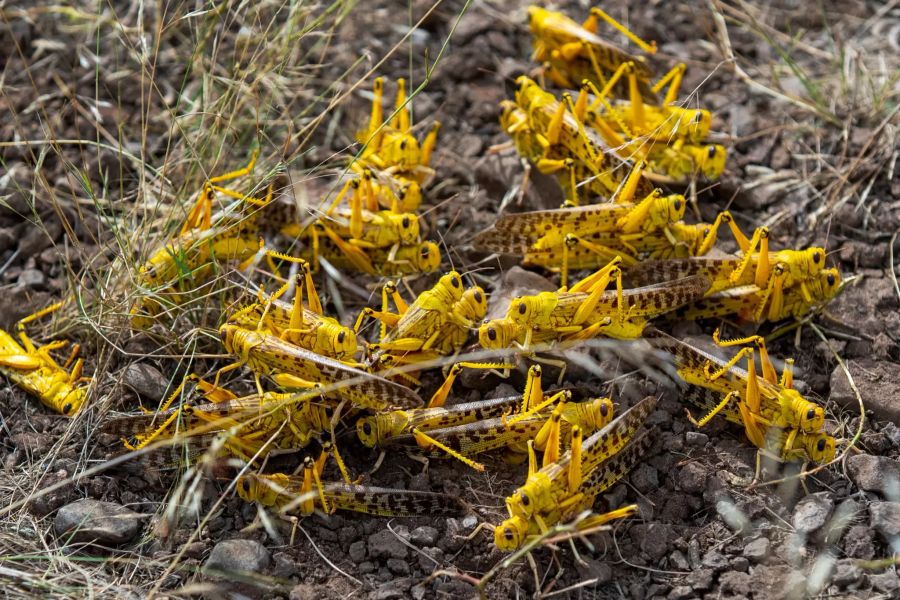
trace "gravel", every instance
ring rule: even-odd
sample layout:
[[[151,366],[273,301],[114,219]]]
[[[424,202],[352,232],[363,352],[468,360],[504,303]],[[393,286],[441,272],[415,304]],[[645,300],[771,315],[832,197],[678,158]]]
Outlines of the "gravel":
[[[207,560],[203,567],[204,571],[216,575],[212,572],[220,572],[224,574],[236,573],[260,573],[270,565],[271,557],[269,550],[259,542],[253,540],[239,539],[233,539],[220,542],[213,547]]]
[[[82,499],[64,506],[60,508],[53,522],[53,528],[56,535],[68,541],[75,542],[119,545],[131,541],[141,529],[141,520],[143,516],[117,504],[90,499]]]

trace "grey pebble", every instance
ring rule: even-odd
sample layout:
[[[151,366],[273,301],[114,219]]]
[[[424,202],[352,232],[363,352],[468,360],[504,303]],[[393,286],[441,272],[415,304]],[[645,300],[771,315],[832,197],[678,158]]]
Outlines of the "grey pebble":
[[[874,456],[866,454],[859,454],[849,458],[847,462],[847,470],[850,477],[860,490],[876,492],[888,498],[900,494],[900,462],[883,456]]]
[[[408,547],[396,536],[390,530],[384,529],[369,536],[368,541],[368,556],[375,559],[382,558],[392,558],[403,559],[407,558],[409,551]]]
[[[680,471],[677,481],[680,488],[687,493],[696,494],[700,494],[705,490],[708,472],[703,466],[696,462],[689,462]]]
[[[35,269],[25,269],[20,272],[17,282],[19,285],[23,287],[40,289],[45,287],[46,283],[46,277],[42,271]]]
[[[366,550],[366,542],[362,541],[357,541],[350,544],[348,551],[349,558],[355,563],[358,564],[362,563],[365,559],[367,555]]]
[[[259,573],[268,567],[271,561],[270,551],[259,542],[253,540],[239,539],[220,541],[213,548],[203,568],[204,571],[217,571],[227,575],[236,572],[251,573]]]
[[[703,433],[695,431],[687,431],[685,434],[685,441],[688,445],[693,446],[700,447],[705,446],[709,439],[707,435]]]
[[[878,531],[886,542],[892,546],[893,553],[900,553],[900,502],[873,502],[869,507],[871,527]]]
[[[410,534],[410,542],[417,546],[433,546],[437,539],[438,535],[438,531],[436,528],[428,526],[414,528]]]
[[[795,507],[792,519],[792,526],[799,532],[810,534],[824,526],[833,509],[834,503],[828,492],[818,492],[820,493],[811,494],[803,498]]]
[[[131,363],[122,373],[122,383],[139,395],[143,398],[157,402],[161,401],[166,395],[169,383],[160,371],[149,363]]]
[[[57,536],[76,542],[108,544],[115,545],[126,543],[134,538],[141,528],[141,520],[143,516],[117,504],[86,498],[61,507],[57,513],[53,523],[53,529]]]
[[[748,543],[743,549],[743,556],[756,563],[765,562],[770,552],[770,543],[768,539],[764,537],[761,537]]]

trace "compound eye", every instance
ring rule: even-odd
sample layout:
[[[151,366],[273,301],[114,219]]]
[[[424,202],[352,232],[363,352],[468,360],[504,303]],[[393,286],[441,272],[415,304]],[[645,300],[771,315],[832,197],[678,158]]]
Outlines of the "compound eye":
[[[410,224],[410,220],[408,216],[404,216],[402,220],[402,224],[403,228],[409,228]]]
[[[363,433],[368,436],[372,434],[372,428],[370,423],[366,421],[363,425]]]
[[[520,493],[520,498],[523,505],[523,506],[527,506],[526,507],[530,505],[530,500],[526,494],[522,493],[521,495]]]
[[[475,302],[479,304],[482,303],[483,299],[481,293],[477,291],[476,291],[474,295]]]
[[[332,407],[328,406],[326,406],[324,411],[326,416],[330,418],[332,416],[333,416],[334,411]]]
[[[676,211],[677,211],[681,210],[682,204],[680,200],[676,200],[674,203],[674,207]]]
[[[698,111],[698,112],[695,113],[694,121],[697,125],[698,124],[702,122],[703,117],[702,113]]]
[[[825,449],[826,445],[826,440],[824,439],[820,439],[817,443],[817,450],[822,453]]]
[[[605,417],[606,416],[608,415],[609,410],[607,404],[603,403],[605,404],[601,404],[600,409],[601,415]]]
[[[72,405],[69,401],[62,407],[62,413],[68,415],[72,409]]]
[[[492,341],[496,341],[497,339],[497,331],[492,327],[488,328],[487,332],[488,338]]]
[[[524,315],[526,312],[527,308],[523,301],[519,303],[518,310],[519,314]]]
[[[716,147],[714,146],[709,146],[708,149],[708,158],[713,159],[716,155]]]
[[[505,539],[508,541],[513,541],[513,536],[514,538],[513,532],[509,529],[505,529],[503,534]]]
[[[423,246],[420,252],[420,254],[423,259],[427,259],[429,257],[430,253],[428,246]]]
[[[403,140],[401,140],[400,145],[399,144],[401,150],[405,150],[406,149],[407,143],[405,139]]]
[[[834,286],[835,284],[835,278],[833,274],[829,274],[827,277],[827,282],[829,286]]]
[[[459,288],[461,285],[459,278],[455,276],[451,278],[451,285],[455,288]]]
[[[346,332],[342,331],[338,333],[337,339],[338,343],[343,343],[345,338],[345,333]]]
[[[813,420],[815,418],[816,412],[814,408],[810,408],[807,413],[806,418],[809,422],[809,420]]]
[[[820,252],[817,251],[813,253],[813,262],[818,265],[821,259],[821,256]]]
[[[245,493],[249,493],[250,491],[251,485],[249,479],[244,479],[241,484],[243,489]]]

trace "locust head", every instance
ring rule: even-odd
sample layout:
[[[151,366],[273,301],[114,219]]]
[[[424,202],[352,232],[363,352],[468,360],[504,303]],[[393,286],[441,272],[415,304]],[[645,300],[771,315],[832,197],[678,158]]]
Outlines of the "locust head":
[[[392,435],[400,433],[407,424],[408,420],[405,416],[402,411],[396,411],[360,418],[357,423],[357,433],[360,440],[365,446],[372,448],[376,447],[384,440]]]
[[[835,440],[832,436],[822,433],[818,434],[803,436],[803,444],[810,459],[817,463],[822,464],[830,462],[834,459],[836,452],[836,444]]]
[[[317,342],[317,347],[327,348],[331,357],[341,360],[353,357],[357,350],[357,339],[356,334],[352,328],[346,327],[337,323],[333,323],[326,327],[320,326],[316,328]]]
[[[479,328],[478,333],[479,342],[481,346],[487,349],[497,349],[506,348],[512,345],[519,335],[521,328],[518,323],[508,318],[502,318],[484,322]]]
[[[77,388],[73,386],[68,375],[64,373],[60,373],[52,378],[54,379],[43,402],[58,412],[66,416],[73,416],[80,410],[86,399],[87,393],[87,388],[83,387]]]
[[[487,311],[487,298],[482,288],[478,286],[473,286],[465,291],[459,303],[460,309],[460,316],[464,317],[474,323],[483,319]]]
[[[820,431],[824,424],[825,415],[822,407],[815,403],[805,399],[800,393],[793,389],[788,388],[781,391],[782,401],[786,401],[788,405],[788,409],[791,413],[791,420],[802,432],[812,433]]]
[[[494,529],[494,539],[496,547],[503,551],[513,551],[519,548],[524,544],[529,528],[529,524],[527,520],[517,516],[513,516],[503,522]]]

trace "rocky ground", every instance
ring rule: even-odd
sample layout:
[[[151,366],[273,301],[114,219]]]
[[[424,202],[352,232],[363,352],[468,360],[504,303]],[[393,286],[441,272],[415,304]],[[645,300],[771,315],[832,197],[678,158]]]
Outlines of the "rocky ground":
[[[227,493],[228,470],[200,476],[149,472],[139,464],[104,465],[114,443],[95,434],[107,411],[159,403],[173,377],[172,346],[106,328],[100,315],[72,319],[71,335],[84,345],[102,397],[74,422],[56,417],[10,385],[0,391],[0,446],[4,475],[0,529],[0,576],[9,595],[143,596],[152,588],[175,596],[241,594],[253,597],[336,598],[470,597],[474,582],[489,573],[488,597],[707,598],[888,598],[900,595],[895,559],[900,553],[900,295],[897,281],[900,181],[896,174],[899,12],[843,0],[810,10],[802,1],[722,7],[731,47],[747,79],[735,72],[710,7],[691,3],[618,3],[605,8],[661,47],[653,62],[661,72],[678,59],[690,66],[683,90],[715,115],[714,128],[731,150],[723,180],[695,191],[700,212],[708,220],[727,206],[745,229],[767,223],[778,246],[825,245],[846,278],[858,276],[825,313],[806,325],[771,343],[772,354],[797,358],[797,388],[826,405],[829,431],[853,448],[842,461],[800,479],[770,464],[765,476],[782,483],[750,487],[756,455],[738,428],[714,422],[699,432],[687,420],[675,391],[632,372],[627,349],[597,356],[605,377],[572,368],[565,382],[593,394],[610,394],[623,409],[650,394],[662,398],[649,422],[658,433],[646,461],[601,499],[598,510],[637,502],[640,514],[584,541],[543,548],[507,567],[486,532],[467,539],[480,522],[496,523],[504,513],[503,499],[522,478],[521,469],[496,461],[482,475],[450,462],[391,459],[373,478],[378,485],[442,491],[462,497],[472,510],[458,519],[379,519],[347,514],[284,523]],[[157,176],[120,152],[57,144],[22,144],[23,140],[83,138],[115,146],[117,131],[139,128],[146,134],[124,151],[160,166],[173,156],[171,179],[196,174],[190,157],[210,155],[214,134],[229,127],[212,118],[190,132],[177,130],[178,119],[135,95],[128,55],[95,77],[93,38],[109,35],[109,18],[125,24],[121,36],[134,43],[138,9],[89,20],[94,7],[69,12],[3,10],[4,108],[0,221],[0,277],[8,300],[2,326],[66,293],[74,285],[105,294],[99,274],[122,261],[119,223],[135,218],[124,206],[151,198],[163,209],[175,200],[153,191]],[[336,80],[349,68],[357,78],[387,54],[422,14],[422,26],[376,70],[391,81],[403,75],[421,83],[451,32],[450,42],[414,103],[417,123],[443,122],[426,220],[458,270],[478,268],[478,282],[499,298],[514,287],[542,285],[540,278],[471,250],[471,236],[492,223],[504,195],[521,181],[522,166],[514,154],[489,150],[506,140],[497,123],[499,101],[511,96],[516,75],[532,71],[525,2],[448,2],[378,3],[360,5],[336,27],[312,83]],[[252,94],[266,94],[274,115],[297,114],[298,122],[277,115],[261,125],[263,146],[281,148],[297,176],[347,150],[369,107],[363,93],[354,93],[297,154],[308,95],[269,74],[250,85]],[[222,39],[238,36],[211,59],[188,61],[186,44],[165,46],[149,78],[169,101],[188,72],[222,74],[209,65],[242,58],[240,19],[220,14]],[[516,386],[467,378],[456,393],[462,401],[515,393]],[[538,176],[517,210],[559,205],[560,191]],[[364,472],[377,457],[348,435],[339,440],[352,470]],[[679,336],[703,343],[716,323],[666,325]],[[240,582],[214,576],[234,569],[258,574]],[[560,2],[569,15],[586,14],[580,2]],[[169,155],[168,145],[188,144],[193,151]],[[180,503],[180,520],[167,512]],[[246,156],[236,150],[229,165]],[[196,37],[210,34],[198,23]]]

